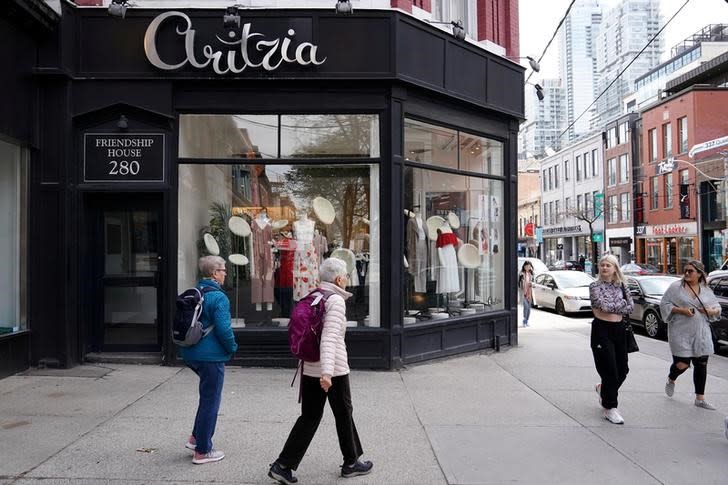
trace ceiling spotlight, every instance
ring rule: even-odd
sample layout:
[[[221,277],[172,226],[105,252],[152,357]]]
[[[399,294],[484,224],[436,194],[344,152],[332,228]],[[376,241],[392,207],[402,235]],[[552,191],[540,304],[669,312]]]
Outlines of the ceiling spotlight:
[[[461,20],[456,20],[458,21],[453,21],[451,22],[453,31],[453,35],[456,39],[461,40],[465,40],[466,36],[466,33]]]
[[[338,0],[336,5],[335,8],[336,13],[343,14],[352,14],[353,12],[353,6],[352,6],[350,1],[348,0]]]
[[[231,6],[227,7],[226,11],[223,17],[224,28],[230,30],[238,28],[239,30],[241,23],[241,18],[239,14],[237,6]]]
[[[118,18],[124,18],[128,7],[130,6],[128,0],[112,0],[108,8],[108,14],[113,17]]]

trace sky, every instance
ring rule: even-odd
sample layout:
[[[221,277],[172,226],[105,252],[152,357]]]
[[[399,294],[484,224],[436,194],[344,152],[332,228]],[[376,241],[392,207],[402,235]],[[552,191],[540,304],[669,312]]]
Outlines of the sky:
[[[519,0],[520,34],[520,56],[531,56],[538,60],[571,1],[569,0]],[[713,23],[728,23],[728,3],[724,0],[688,0],[688,4],[660,35],[664,38],[665,51],[662,61],[668,60],[671,48],[706,25]],[[558,76],[558,35],[549,48],[541,64],[541,72],[534,75],[533,80]],[[686,0],[661,0],[662,15],[665,22],[684,4]],[[620,0],[600,0],[600,4],[608,8],[617,5]]]

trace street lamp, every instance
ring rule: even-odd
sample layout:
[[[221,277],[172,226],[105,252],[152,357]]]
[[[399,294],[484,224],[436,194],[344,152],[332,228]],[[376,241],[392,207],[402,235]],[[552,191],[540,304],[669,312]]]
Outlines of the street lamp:
[[[463,24],[461,20],[454,21],[446,22],[430,21],[426,21],[431,24],[435,24],[452,25],[452,34],[456,39],[461,40],[465,40],[466,34]]]
[[[534,59],[534,58],[530,56],[515,57],[507,56],[503,56],[509,59],[527,59],[531,68],[534,72],[540,72],[540,66],[539,62]]]

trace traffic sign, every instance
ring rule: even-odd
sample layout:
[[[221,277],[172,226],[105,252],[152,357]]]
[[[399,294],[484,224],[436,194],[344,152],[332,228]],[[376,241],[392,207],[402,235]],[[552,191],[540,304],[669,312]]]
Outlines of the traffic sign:
[[[599,243],[604,241],[604,237],[603,232],[594,232],[592,238],[592,242],[594,242]]]

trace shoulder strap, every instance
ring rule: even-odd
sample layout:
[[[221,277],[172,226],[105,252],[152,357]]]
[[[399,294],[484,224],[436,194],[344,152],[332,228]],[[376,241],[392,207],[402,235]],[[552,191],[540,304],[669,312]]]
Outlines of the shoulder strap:
[[[701,305],[703,309],[706,313],[706,317],[707,315],[707,311],[702,301],[699,296],[693,289],[689,283],[687,286],[692,292],[698,300]]]

